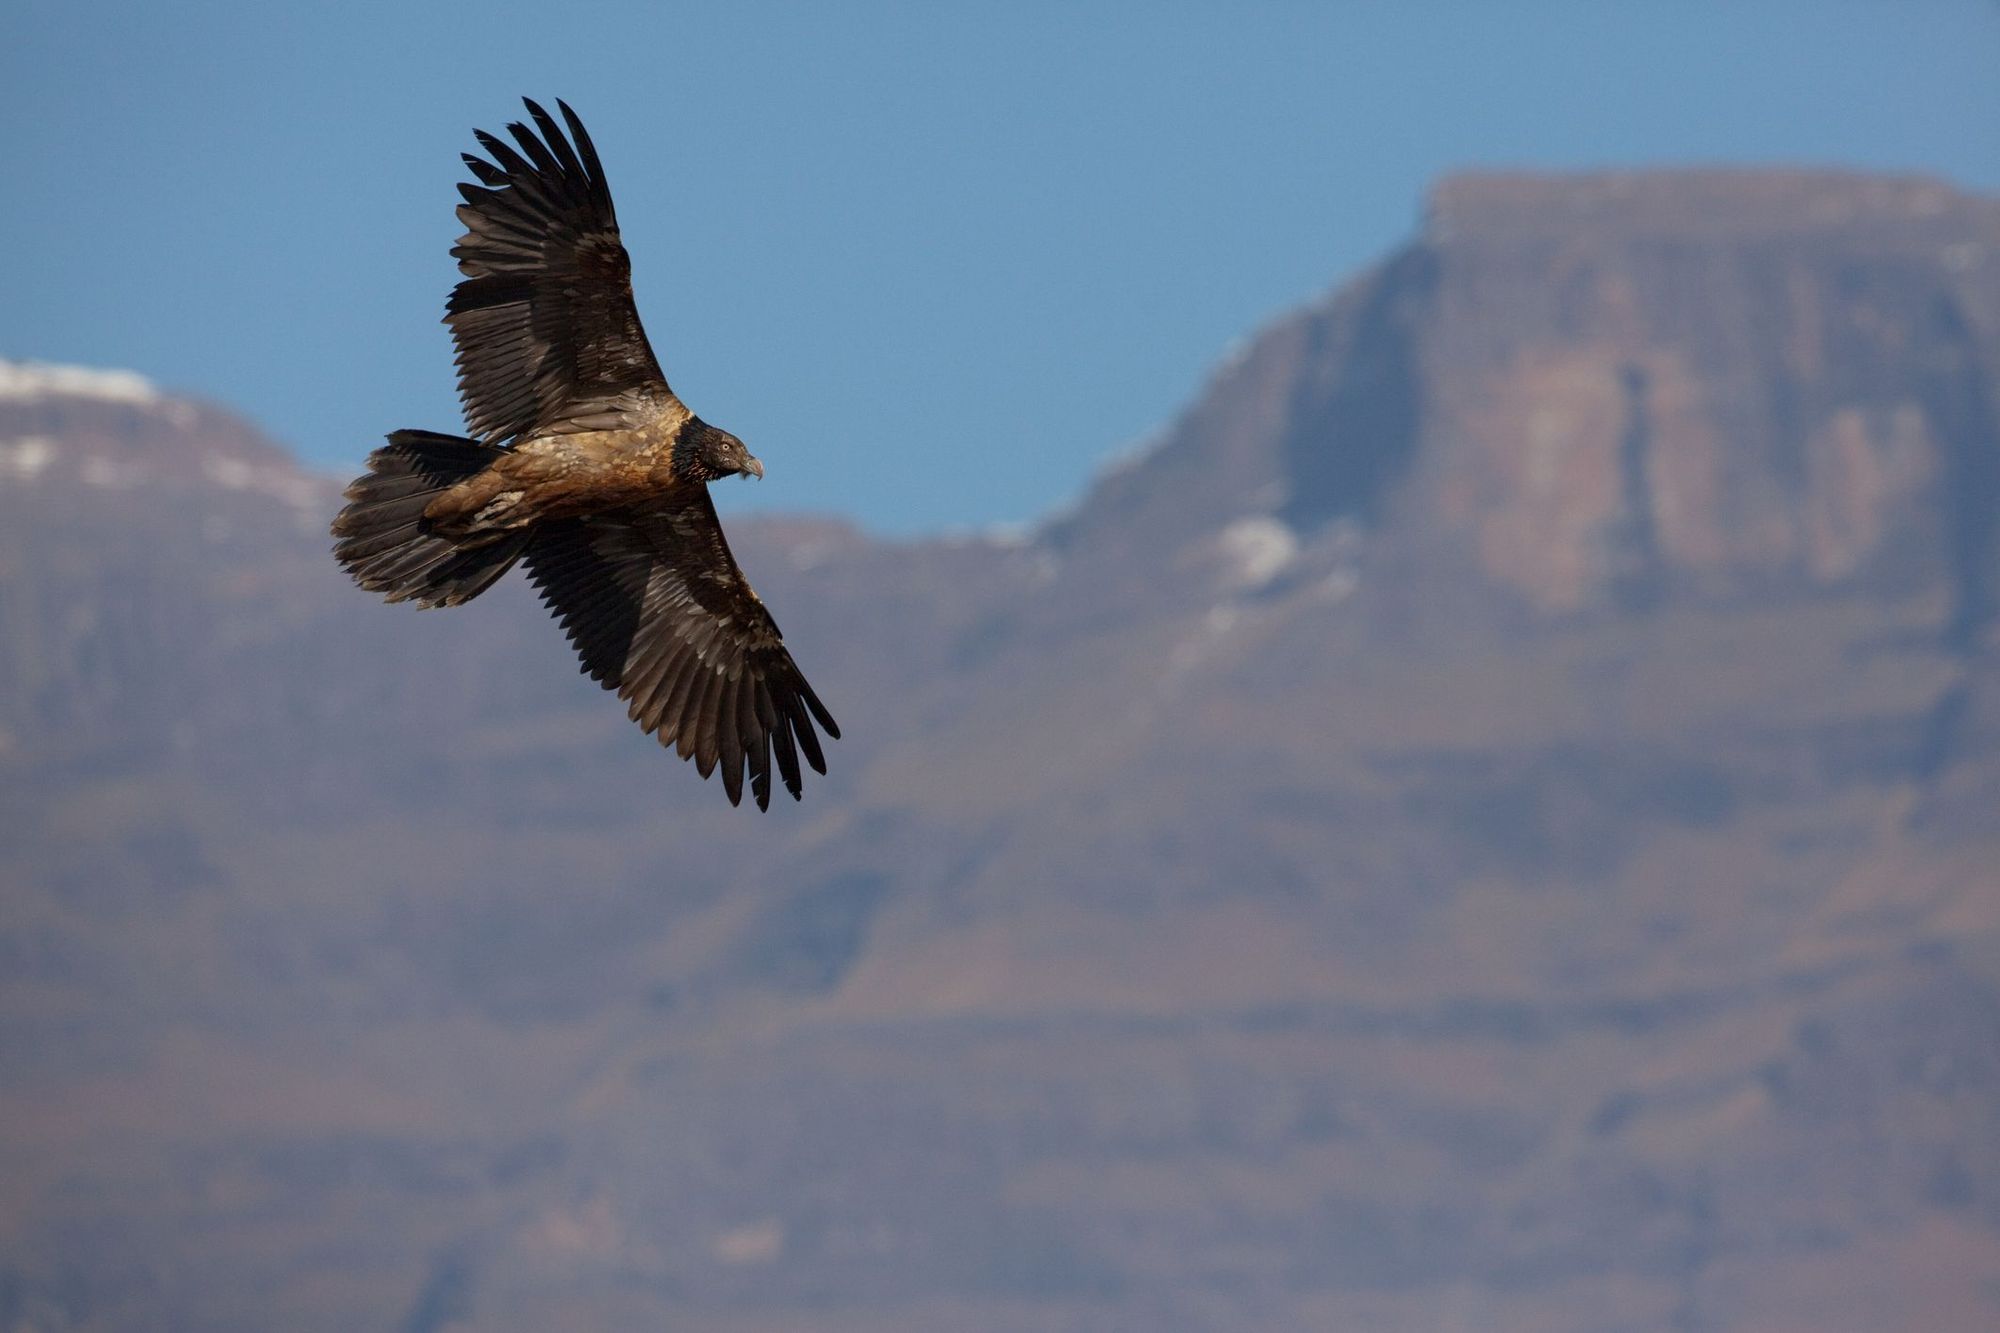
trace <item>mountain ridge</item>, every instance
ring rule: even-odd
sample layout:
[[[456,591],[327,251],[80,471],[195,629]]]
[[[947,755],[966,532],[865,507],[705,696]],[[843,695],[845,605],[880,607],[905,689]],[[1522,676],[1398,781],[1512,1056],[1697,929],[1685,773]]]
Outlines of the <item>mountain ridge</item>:
[[[2000,1073],[1985,1037],[2000,1006],[2000,895],[1994,892],[2000,696],[1977,502],[1996,502],[1994,242],[1980,206],[1909,214],[1902,182],[1836,228],[1798,225],[1756,245],[1500,224],[1476,244],[1460,214],[1513,187],[1445,185],[1453,220],[1253,338],[1149,449],[1022,539],[883,542],[811,519],[732,518],[731,540],[848,734],[807,803],[750,820],[623,721],[518,582],[446,615],[414,616],[346,587],[325,548],[335,483],[226,482],[264,453],[157,418],[182,485],[92,483],[87,459],[140,466],[131,401],[27,409],[0,391],[0,1097],[0,1322],[51,1328],[428,1326],[452,1308],[484,1327],[1149,1329],[1986,1327],[2000,1267]],[[1782,180],[1754,185],[1761,209],[1806,197]]]

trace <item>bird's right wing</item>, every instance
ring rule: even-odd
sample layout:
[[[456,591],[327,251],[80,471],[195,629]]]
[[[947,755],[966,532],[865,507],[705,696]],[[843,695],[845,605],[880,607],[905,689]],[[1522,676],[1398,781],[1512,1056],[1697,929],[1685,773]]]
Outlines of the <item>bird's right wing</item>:
[[[550,115],[530,99],[525,104],[541,135],[518,122],[508,126],[520,149],[488,133],[475,132],[491,160],[462,155],[479,184],[461,184],[458,217],[467,229],[452,252],[465,276],[450,295],[446,322],[453,331],[467,432],[493,444],[547,432],[634,428],[650,420],[674,398],[641,326],[631,288],[629,259],[619,234],[611,197],[595,148],[575,112],[558,101],[574,145]]]
[[[799,754],[822,775],[826,768],[814,721],[833,739],[840,730],[786,651],[777,626],[733,561],[706,487],[694,486],[659,511],[612,513],[540,523],[526,553],[529,573],[576,648],[585,672],[627,701],[630,718],[708,775],[719,765],[731,804],[739,802],[746,763],[758,808],[768,808],[772,754],[784,783],[796,800],[802,794]]]

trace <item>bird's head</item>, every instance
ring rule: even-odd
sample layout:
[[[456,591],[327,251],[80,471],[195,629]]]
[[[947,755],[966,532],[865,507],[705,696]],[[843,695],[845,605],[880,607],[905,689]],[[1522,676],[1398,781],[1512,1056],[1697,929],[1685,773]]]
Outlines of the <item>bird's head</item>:
[[[680,476],[705,483],[733,475],[763,478],[764,468],[738,437],[695,418],[683,430],[675,451],[675,471]]]

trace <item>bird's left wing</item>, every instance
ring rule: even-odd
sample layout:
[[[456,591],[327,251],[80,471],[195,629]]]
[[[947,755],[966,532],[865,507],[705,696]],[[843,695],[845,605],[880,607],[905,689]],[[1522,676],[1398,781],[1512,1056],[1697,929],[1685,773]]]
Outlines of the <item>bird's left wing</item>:
[[[677,494],[669,506],[646,512],[618,512],[545,522],[537,527],[526,554],[530,575],[578,652],[585,672],[627,701],[631,719],[697,765],[704,779],[719,765],[731,804],[739,802],[746,765],[758,808],[768,808],[773,755],[785,786],[798,799],[802,789],[799,755],[822,775],[826,768],[814,721],[833,739],[840,735],[834,720],[796,667],[774,622],[733,561],[706,487],[695,486]]]
[[[529,99],[525,104],[540,133],[519,122],[508,126],[519,148],[480,130],[476,135],[492,162],[466,153],[462,158],[479,183],[458,186],[465,201],[456,212],[467,230],[453,250],[464,278],[450,295],[446,319],[455,340],[463,406],[469,433],[493,444],[551,431],[630,429],[648,421],[674,398],[641,325],[633,299],[629,259],[620,237],[608,185],[594,146],[575,112],[558,101],[570,137],[544,109]]]

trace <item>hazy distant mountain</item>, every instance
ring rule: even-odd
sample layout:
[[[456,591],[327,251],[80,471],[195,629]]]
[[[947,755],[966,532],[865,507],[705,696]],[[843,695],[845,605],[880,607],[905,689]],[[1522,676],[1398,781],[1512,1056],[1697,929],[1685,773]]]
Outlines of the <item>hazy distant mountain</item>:
[[[1407,247],[1251,342],[1163,437],[1026,540],[883,544],[824,519],[738,523],[737,551],[848,734],[804,806],[745,813],[625,723],[518,583],[446,614],[383,606],[347,585],[325,549],[337,491],[231,417],[119,374],[0,364],[0,1328],[864,1330],[1990,1329],[2000,1314],[2000,204],[1927,181],[1820,173],[1673,172],[1447,180]]]

